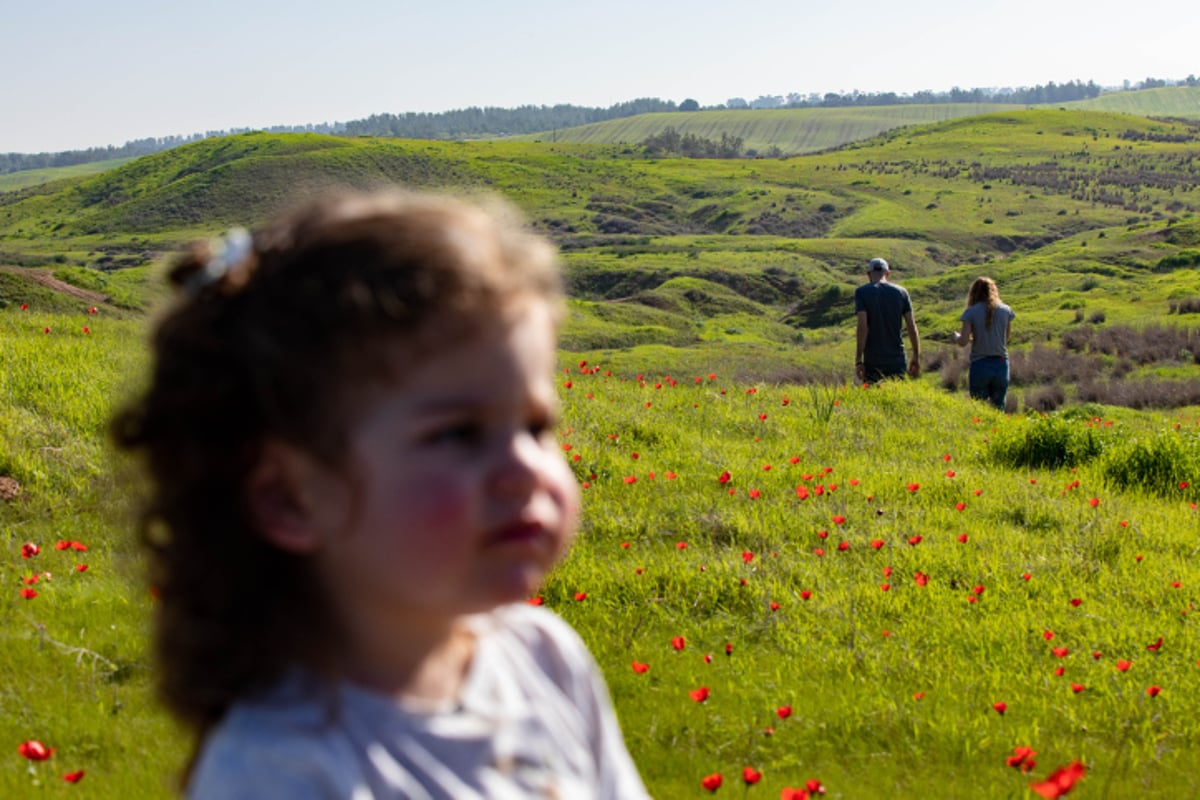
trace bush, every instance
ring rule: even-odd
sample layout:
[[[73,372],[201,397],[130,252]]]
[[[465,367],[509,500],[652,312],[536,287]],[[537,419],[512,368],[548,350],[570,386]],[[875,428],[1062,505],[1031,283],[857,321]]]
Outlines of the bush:
[[[1077,466],[1099,457],[1105,449],[1105,444],[1097,430],[1084,422],[1073,420],[1055,414],[1031,419],[1025,425],[1014,425],[1002,430],[992,441],[991,457],[1001,464],[1011,467],[1051,467]]]
[[[1100,466],[1105,479],[1115,487],[1121,489],[1140,488],[1161,495],[1177,494],[1190,488],[1190,484],[1200,478],[1200,441],[1193,435],[1169,431],[1148,438],[1135,439],[1109,451]]]
[[[1057,385],[1049,385],[1036,388],[1026,393],[1024,401],[1026,407],[1041,412],[1054,411],[1065,403],[1065,391]]]

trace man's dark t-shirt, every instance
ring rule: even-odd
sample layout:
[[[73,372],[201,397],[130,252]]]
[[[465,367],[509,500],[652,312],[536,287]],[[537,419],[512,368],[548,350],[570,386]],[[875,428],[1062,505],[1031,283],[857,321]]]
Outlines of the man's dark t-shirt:
[[[903,372],[907,364],[902,335],[904,314],[913,312],[910,297],[904,288],[884,281],[862,285],[855,290],[855,313],[866,311],[868,328],[863,357],[865,364],[869,367],[885,368],[891,371]]]

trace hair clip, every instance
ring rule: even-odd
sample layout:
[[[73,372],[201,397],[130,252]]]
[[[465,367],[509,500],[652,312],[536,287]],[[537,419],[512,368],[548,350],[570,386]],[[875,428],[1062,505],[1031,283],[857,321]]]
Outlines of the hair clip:
[[[202,268],[192,275],[185,284],[187,291],[194,293],[221,280],[229,271],[245,261],[253,252],[253,238],[250,232],[243,228],[233,228],[224,236],[216,240],[209,246],[212,254]]]

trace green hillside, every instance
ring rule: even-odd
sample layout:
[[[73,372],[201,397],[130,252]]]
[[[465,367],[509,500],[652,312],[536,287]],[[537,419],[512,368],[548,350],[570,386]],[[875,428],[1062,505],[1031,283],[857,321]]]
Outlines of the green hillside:
[[[0,175],[0,192],[9,191],[38,185],[64,179],[96,174],[118,167],[131,161],[131,158],[118,158],[65,167],[55,167],[26,170]]]
[[[1108,93],[1092,99],[1062,103],[1063,107],[1074,109],[1122,113],[1143,116],[1200,119],[1200,87],[1179,86],[1123,92]]]
[[[971,278],[986,272],[1000,280],[1003,294],[1020,312],[1014,374],[1028,404],[1050,403],[1037,393],[1059,385],[1066,398],[1084,399],[1121,391],[1138,403],[1178,404],[1180,396],[1138,401],[1129,380],[1190,378],[1192,339],[1170,340],[1148,355],[1133,357],[1147,320],[1185,323],[1200,304],[1195,267],[1200,261],[1198,126],[1099,112],[1013,110],[895,130],[839,150],[788,159],[737,160],[651,159],[615,145],[504,141],[466,143],[255,134],[209,140],[148,157],[94,177],[0,194],[0,263],[53,268],[59,278],[100,292],[121,288],[119,305],[129,306],[129,283],[113,280],[127,267],[144,267],[185,242],[235,224],[258,221],[294,199],[334,185],[367,186],[393,181],[414,187],[496,192],[511,198],[562,249],[574,302],[564,341],[574,350],[668,347],[656,356],[663,367],[691,368],[699,351],[718,345],[732,372],[748,378],[775,375],[840,376],[852,351],[852,291],[868,257],[885,254],[896,267],[895,278],[912,290],[926,338],[926,368],[951,389],[963,381],[961,354],[945,343]]]
[[[885,131],[902,126],[930,123],[1013,108],[1002,104],[938,104],[934,105],[905,105],[852,108],[815,108],[707,111],[646,114],[578,127],[513,138],[526,141],[575,142],[594,144],[638,144],[672,126],[682,134],[689,134],[708,139],[720,139],[722,134],[742,138],[745,148],[765,153],[775,146],[785,154],[810,153],[869,138]]]

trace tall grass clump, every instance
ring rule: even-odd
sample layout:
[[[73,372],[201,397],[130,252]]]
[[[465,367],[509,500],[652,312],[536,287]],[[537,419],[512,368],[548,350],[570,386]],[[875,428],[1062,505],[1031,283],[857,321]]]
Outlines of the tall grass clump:
[[[992,441],[990,451],[992,458],[999,464],[1010,467],[1058,468],[1079,466],[1095,459],[1105,451],[1106,440],[1090,421],[1082,421],[1069,415],[1051,414],[1028,419],[1025,424],[1012,425],[1002,429]]]
[[[1163,496],[1174,495],[1191,489],[1191,484],[1200,477],[1200,441],[1195,434],[1173,431],[1163,431],[1154,435],[1130,440],[1108,451],[1100,465],[1103,476],[1111,485],[1122,490],[1141,489]]]

